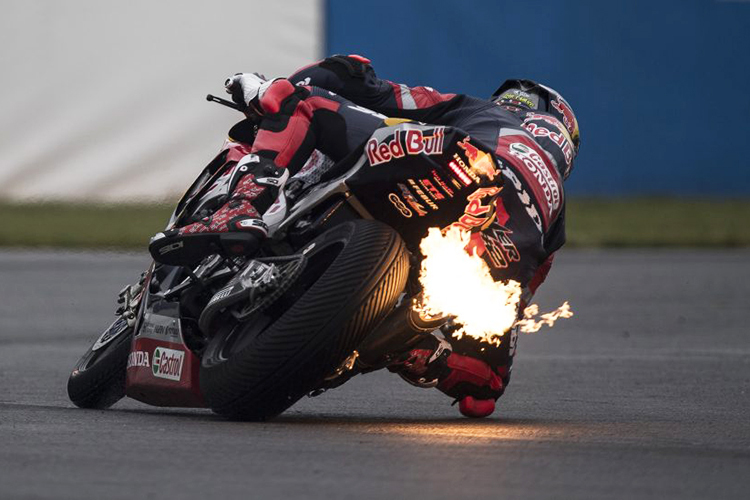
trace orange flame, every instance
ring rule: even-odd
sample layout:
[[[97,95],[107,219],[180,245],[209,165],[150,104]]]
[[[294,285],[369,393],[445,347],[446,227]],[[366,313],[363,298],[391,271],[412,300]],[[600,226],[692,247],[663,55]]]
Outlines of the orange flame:
[[[554,311],[540,315],[540,321],[533,318],[539,314],[538,305],[534,304],[524,309],[524,319],[519,320],[514,324],[519,326],[522,333],[533,333],[539,331],[543,325],[552,327],[559,318],[571,318],[574,314],[570,308],[569,304],[566,300],[559,308]]]
[[[420,271],[420,282],[423,288],[423,298],[420,310],[430,316],[445,315],[453,316],[461,328],[452,334],[459,339],[464,335],[498,345],[502,336],[515,324],[521,292],[520,284],[512,280],[505,282],[495,282],[491,276],[487,263],[480,257],[465,250],[470,238],[470,233],[451,226],[444,234],[437,228],[430,228],[419,246],[424,256]]]
[[[452,334],[459,339],[465,335],[498,346],[504,334],[517,324],[524,333],[536,332],[544,325],[552,326],[558,318],[570,318],[573,314],[567,301],[555,311],[541,315],[541,320],[533,319],[539,313],[537,305],[531,305],[524,310],[523,319],[518,320],[518,309],[522,289],[517,281],[496,282],[492,277],[487,263],[480,257],[467,249],[470,239],[470,233],[451,225],[444,233],[437,228],[430,228],[427,235],[419,245],[424,257],[421,266],[419,279],[423,289],[422,303],[414,305],[419,312],[428,316],[452,316],[460,328]]]

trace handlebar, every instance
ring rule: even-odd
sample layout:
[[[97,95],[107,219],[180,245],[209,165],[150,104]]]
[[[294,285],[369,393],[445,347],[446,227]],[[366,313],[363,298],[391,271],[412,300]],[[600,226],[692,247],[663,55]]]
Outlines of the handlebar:
[[[233,102],[209,94],[206,96],[206,100],[211,102],[215,102],[241,112],[244,110],[237,104]]]

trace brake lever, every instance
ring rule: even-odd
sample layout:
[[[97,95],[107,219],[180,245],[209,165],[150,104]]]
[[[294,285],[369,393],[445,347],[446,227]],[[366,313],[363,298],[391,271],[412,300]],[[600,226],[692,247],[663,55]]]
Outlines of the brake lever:
[[[241,112],[245,112],[244,111],[243,107],[231,101],[209,94],[206,96],[206,100],[210,102],[214,102],[225,106]]]

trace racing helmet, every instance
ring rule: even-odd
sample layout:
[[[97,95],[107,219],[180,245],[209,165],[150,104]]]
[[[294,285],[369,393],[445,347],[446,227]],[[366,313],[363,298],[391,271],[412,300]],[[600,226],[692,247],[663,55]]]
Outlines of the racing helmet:
[[[578,153],[580,142],[580,133],[578,123],[571,107],[565,99],[555,90],[530,80],[520,79],[511,79],[504,82],[492,95],[490,100],[506,107],[523,108],[545,112],[554,116],[564,125],[574,149],[574,156]]]

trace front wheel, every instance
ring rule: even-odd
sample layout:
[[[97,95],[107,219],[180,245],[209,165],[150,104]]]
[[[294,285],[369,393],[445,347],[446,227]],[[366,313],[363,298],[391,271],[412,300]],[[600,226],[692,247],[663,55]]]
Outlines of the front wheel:
[[[127,325],[127,321],[122,318],[118,318],[83,355],[74,368],[69,378],[67,389],[70,400],[78,407],[85,408],[105,409],[111,406],[125,396],[126,373],[127,363],[133,336],[133,328]]]
[[[303,251],[308,259],[305,267],[290,289],[270,308],[244,323],[230,322],[218,328],[203,355],[200,373],[201,388],[210,407],[217,413],[231,418],[262,420],[278,415],[306,394],[319,387],[324,378],[332,373],[393,307],[406,284],[409,268],[408,253],[400,236],[391,228],[379,222],[359,220],[339,225],[309,243]]]

